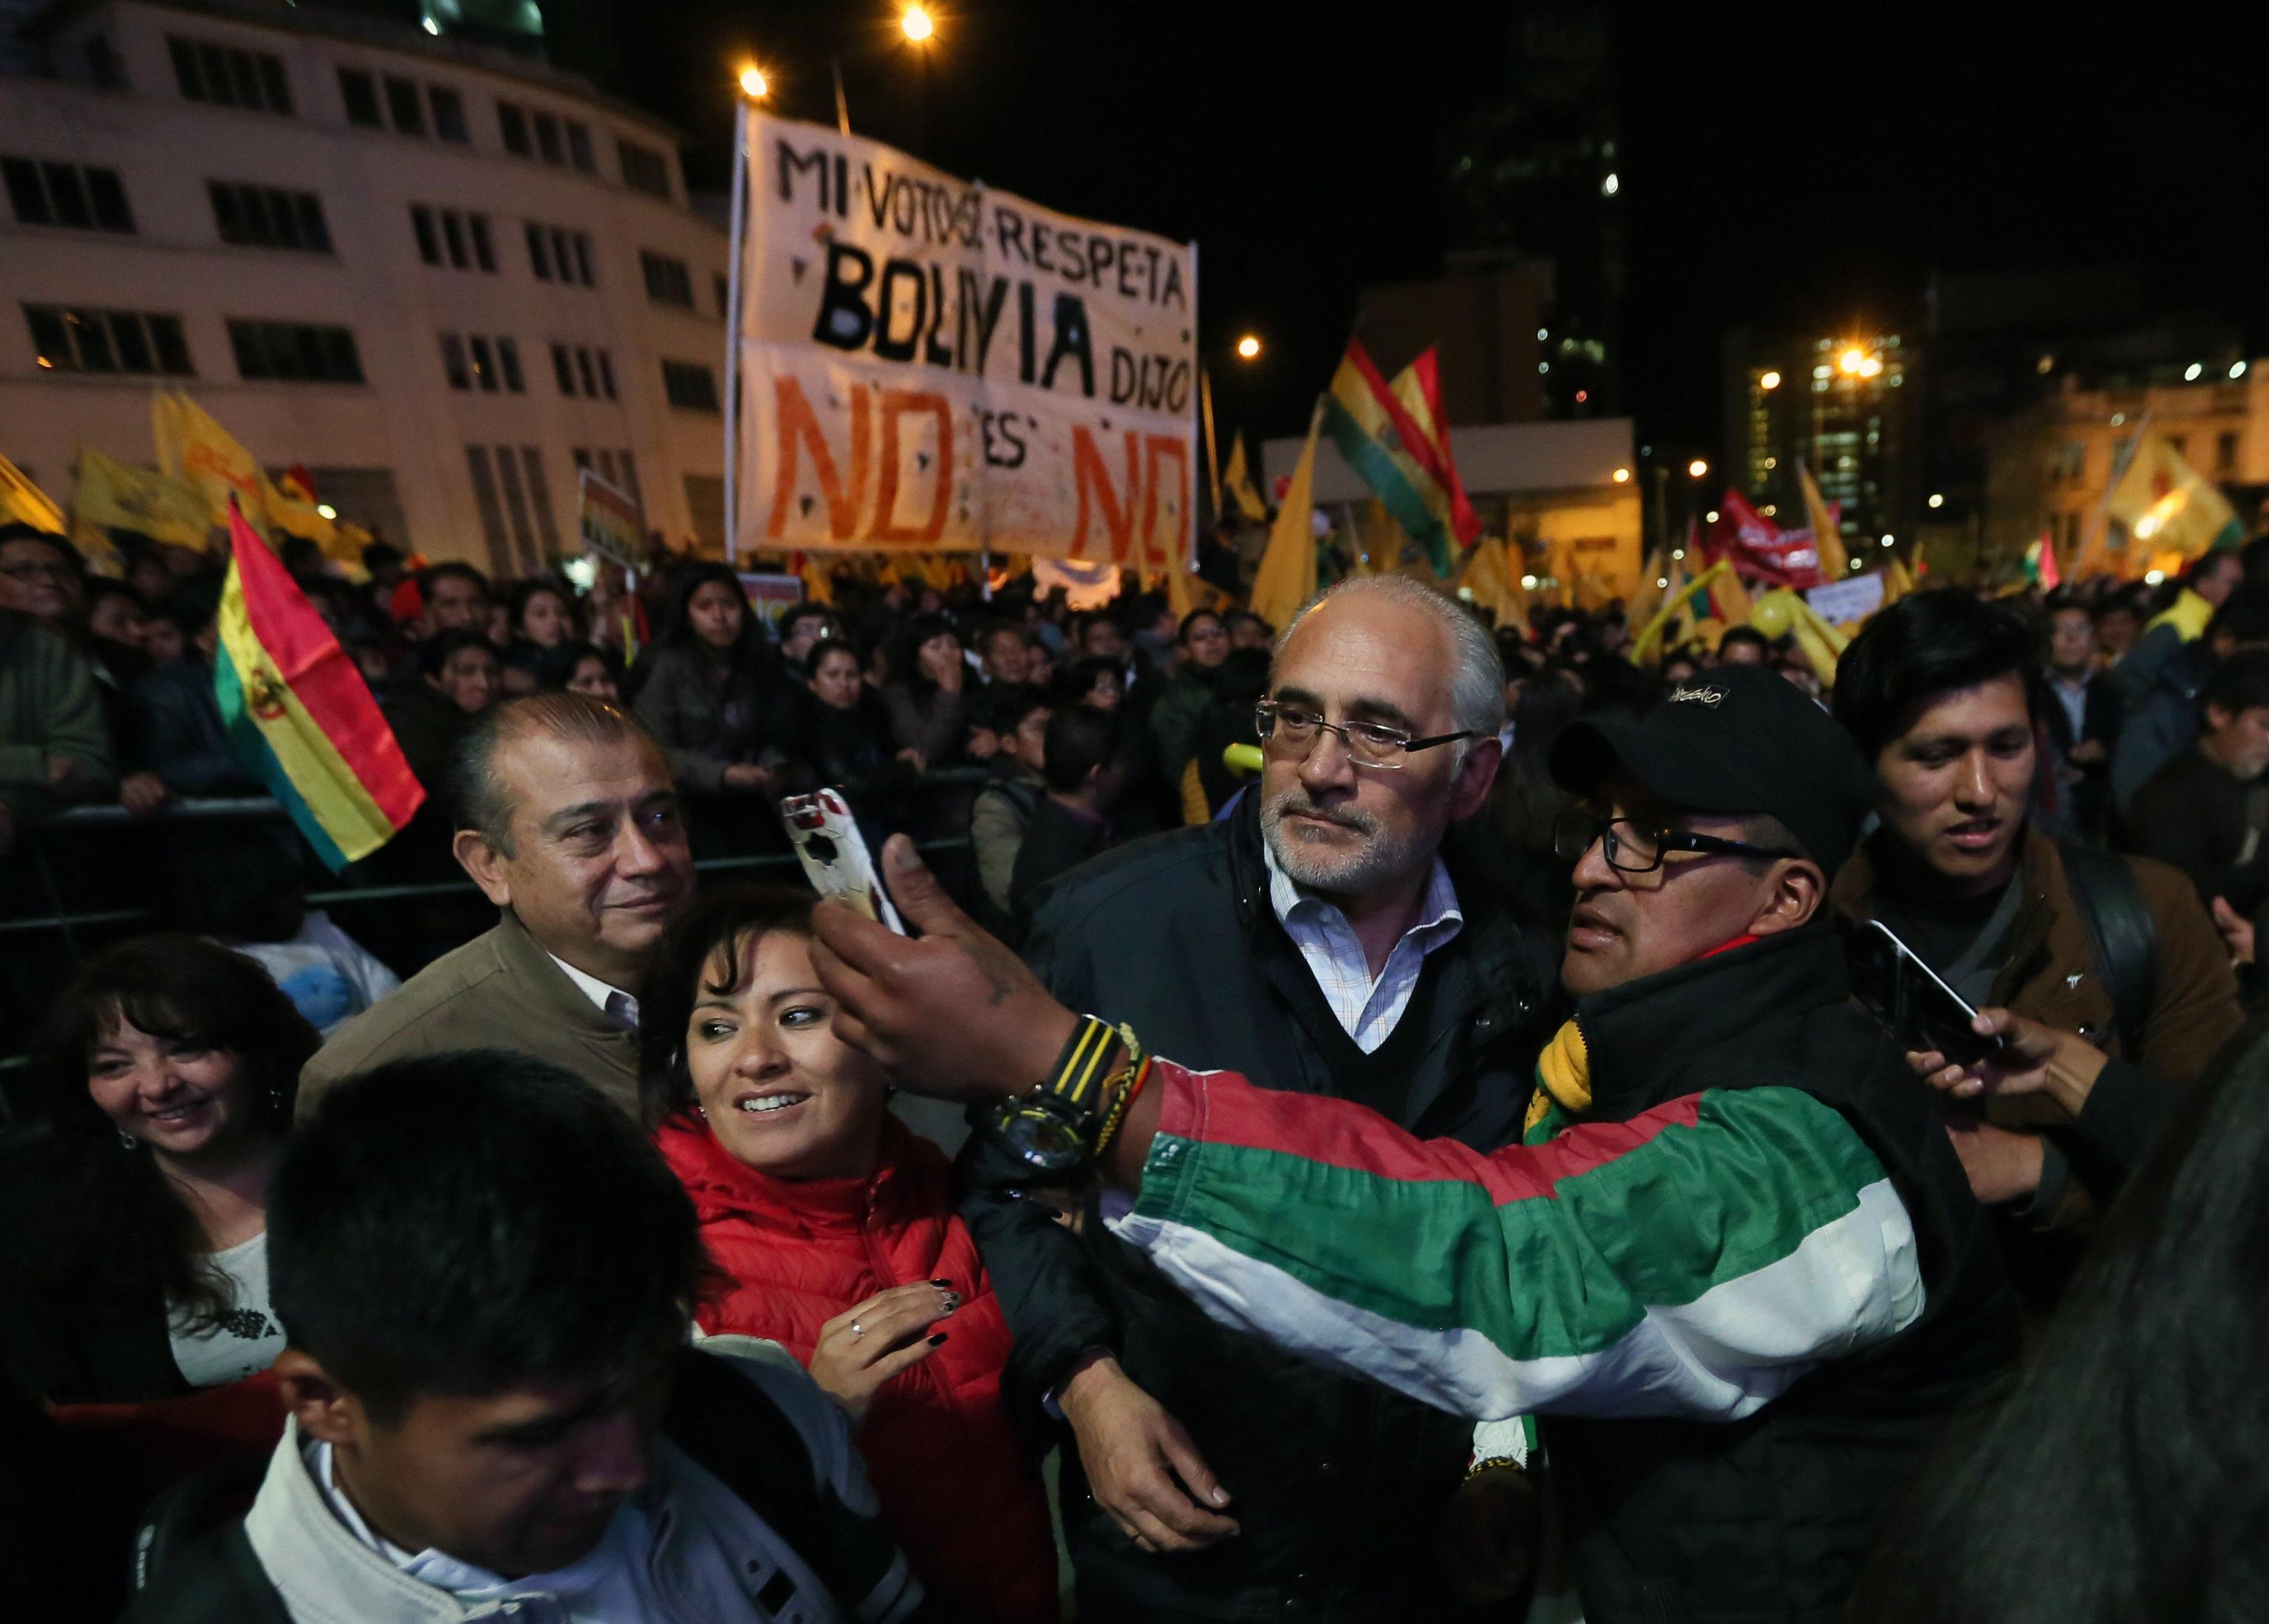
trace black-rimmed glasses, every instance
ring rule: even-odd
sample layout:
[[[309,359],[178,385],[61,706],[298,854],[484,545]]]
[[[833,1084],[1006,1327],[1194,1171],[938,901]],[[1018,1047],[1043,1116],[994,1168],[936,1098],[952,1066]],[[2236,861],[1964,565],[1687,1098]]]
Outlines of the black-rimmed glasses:
[[[1610,867],[1626,874],[1649,874],[1661,868],[1666,854],[1674,852],[1768,859],[1793,858],[1796,853],[1684,830],[1660,826],[1628,817],[1600,818],[1578,809],[1560,813],[1554,824],[1554,852],[1560,860],[1577,863],[1595,841],[1601,845],[1603,857]]]
[[[1323,733],[1337,734],[1354,765],[1377,770],[1401,770],[1407,754],[1479,736],[1470,729],[1421,738],[1387,724],[1357,721],[1333,725],[1312,710],[1266,698],[1256,705],[1255,716],[1259,735],[1265,744],[1282,744],[1288,752],[1305,755]]]

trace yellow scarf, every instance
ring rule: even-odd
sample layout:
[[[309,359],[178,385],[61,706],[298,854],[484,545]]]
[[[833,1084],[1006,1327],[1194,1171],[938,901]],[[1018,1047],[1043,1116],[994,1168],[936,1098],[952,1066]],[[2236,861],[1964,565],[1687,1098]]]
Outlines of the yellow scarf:
[[[1524,1126],[1533,1130],[1556,1103],[1567,1115],[1575,1116],[1588,1109],[1592,1100],[1588,1077],[1588,1054],[1584,1037],[1575,1020],[1565,1021],[1538,1057],[1537,1084]]]

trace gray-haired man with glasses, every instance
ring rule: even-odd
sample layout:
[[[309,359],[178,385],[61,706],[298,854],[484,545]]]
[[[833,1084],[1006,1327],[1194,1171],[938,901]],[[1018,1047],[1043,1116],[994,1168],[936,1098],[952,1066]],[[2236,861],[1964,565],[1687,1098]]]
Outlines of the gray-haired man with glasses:
[[[1557,1016],[1552,938],[1513,916],[1444,844],[1451,826],[1476,810],[1495,780],[1504,711],[1501,667],[1487,630],[1452,600],[1411,581],[1386,576],[1345,582],[1311,605],[1285,633],[1257,720],[1262,775],[1231,817],[1123,848],[1067,875],[1040,905],[1025,954],[1057,999],[1158,1033],[1144,1041],[1238,1069],[1263,1088],[1361,1101],[1413,1130],[1490,1149],[1519,1138],[1538,1050]],[[1442,1616],[1447,1609],[1437,1537],[1473,1454],[1470,1427],[1386,1390],[1317,1370],[1208,1320],[1096,1221],[1075,1236],[1030,1201],[978,1194],[966,1209],[1016,1335],[1009,1386],[1069,1423],[1063,1508],[1084,1619],[1284,1616],[1342,1620]],[[981,1134],[966,1163],[974,1183],[1009,1186],[1029,1172],[995,1164]]]

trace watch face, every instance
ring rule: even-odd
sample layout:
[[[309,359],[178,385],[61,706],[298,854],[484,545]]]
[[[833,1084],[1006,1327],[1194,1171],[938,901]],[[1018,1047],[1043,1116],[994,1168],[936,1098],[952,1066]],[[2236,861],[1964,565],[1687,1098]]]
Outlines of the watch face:
[[[1001,1138],[1028,1163],[1046,1172],[1067,1171],[1077,1169],[1086,1161],[1087,1148],[1083,1137],[1071,1122],[1048,1110],[1027,1106],[1009,1108],[995,1123]]]

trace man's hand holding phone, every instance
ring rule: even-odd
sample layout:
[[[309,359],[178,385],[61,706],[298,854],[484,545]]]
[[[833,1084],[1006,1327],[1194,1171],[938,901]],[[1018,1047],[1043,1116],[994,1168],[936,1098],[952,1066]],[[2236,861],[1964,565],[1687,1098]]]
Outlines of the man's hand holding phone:
[[[1996,1057],[1966,1064],[1952,1061],[1939,1049],[1908,1051],[1907,1062],[1928,1084],[1957,1099],[1976,1099],[2019,1095],[2039,1095],[2067,1118],[2077,1118],[2104,1064],[2105,1054],[2081,1037],[1998,1007],[1977,1011],[1970,1026],[1980,1037],[1996,1043]]]

